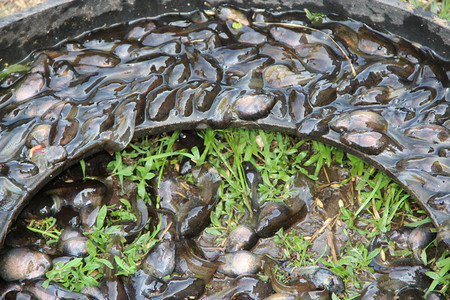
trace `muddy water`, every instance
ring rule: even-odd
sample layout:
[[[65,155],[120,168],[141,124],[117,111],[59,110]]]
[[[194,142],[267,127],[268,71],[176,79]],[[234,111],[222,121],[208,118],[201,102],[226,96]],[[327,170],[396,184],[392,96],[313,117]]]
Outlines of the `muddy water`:
[[[53,48],[35,51],[29,58],[30,71],[12,73],[0,82],[0,207],[2,238],[6,233],[8,225],[35,192],[65,167],[84,156],[104,149],[111,152],[124,148],[134,136],[176,129],[215,127],[244,127],[273,128],[331,143],[370,162],[396,178],[424,207],[436,225],[445,224],[441,231],[448,232],[450,179],[449,174],[449,62],[440,59],[430,50],[373,30],[363,24],[337,17],[324,18],[314,25],[300,12],[271,13],[267,12],[219,8],[213,12],[198,11],[185,14],[170,14],[146,20],[140,20],[91,32]]]

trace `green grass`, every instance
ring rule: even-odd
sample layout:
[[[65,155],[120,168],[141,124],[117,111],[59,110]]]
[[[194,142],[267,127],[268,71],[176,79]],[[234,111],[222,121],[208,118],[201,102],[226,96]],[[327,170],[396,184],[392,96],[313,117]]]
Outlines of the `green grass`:
[[[345,207],[341,208],[341,220],[346,222],[350,229],[369,239],[381,233],[386,233],[395,226],[399,227],[401,217],[416,226],[429,220],[421,210],[416,207],[412,208],[410,196],[387,176],[355,157],[333,147],[314,141],[298,140],[280,133],[257,130],[230,130],[207,130],[199,133],[205,144],[205,152],[199,153],[195,147],[192,154],[199,165],[209,162],[218,170],[224,180],[218,192],[221,201],[211,215],[211,226],[206,229],[208,233],[217,235],[218,242],[223,241],[225,235],[236,227],[246,215],[251,214],[251,203],[248,198],[249,188],[246,183],[241,162],[250,161],[261,172],[263,183],[259,188],[260,201],[285,201],[290,197],[289,188],[291,177],[299,171],[311,179],[317,180],[323,169],[334,163],[350,169],[351,177],[338,184],[347,184],[351,179],[354,183],[354,198],[358,208],[354,210]],[[344,276],[349,289],[360,289],[364,284],[364,276],[357,276],[364,274],[366,280],[374,280],[368,273],[368,262],[382,250],[380,248],[368,254],[365,243],[361,242],[354,244],[348,243],[343,249],[339,260],[335,261],[330,257],[321,259],[323,263],[328,264],[337,274]],[[284,245],[285,258],[295,256],[291,263],[300,266],[317,263],[318,259],[308,252],[309,242],[303,239],[296,232],[280,231],[275,241]],[[367,224],[366,228],[354,226],[356,222]],[[353,297],[350,293],[343,298]],[[190,156],[185,152],[183,156]],[[405,255],[404,251],[398,255]]]
[[[331,152],[332,147],[316,142],[297,141],[293,138],[280,133],[257,130],[208,130],[200,134],[205,140],[206,149],[201,155],[216,168],[225,180],[219,190],[219,196],[222,200],[213,212],[211,218],[213,226],[206,229],[207,232],[222,237],[235,228],[244,216],[252,214],[251,203],[248,196],[249,192],[242,166],[242,162],[249,161],[256,167],[261,174],[263,184],[259,186],[259,200],[261,204],[266,201],[279,202],[286,201],[291,195],[290,187],[291,177],[299,172],[306,175],[313,180],[317,180],[321,167],[331,163]],[[197,163],[203,163],[204,159]]]
[[[450,20],[450,0],[440,0],[442,1],[434,0],[423,1],[417,0],[403,0],[401,1],[406,1],[415,6],[416,7],[420,7],[433,13],[438,15],[439,16],[448,20]]]
[[[134,273],[141,260],[158,241],[155,237],[159,230],[159,225],[151,230],[147,227],[145,231],[141,232],[135,240],[128,244],[123,236],[123,225],[116,225],[116,221],[122,221],[136,218],[131,211],[131,207],[129,203],[126,199],[121,199],[125,206],[123,209],[115,209],[114,206],[102,206],[98,214],[95,226],[90,230],[84,233],[89,239],[86,245],[88,256],[81,258],[74,258],[64,264],[61,262],[56,263],[46,274],[47,280],[44,281],[43,285],[46,289],[51,282],[56,282],[71,290],[79,291],[85,286],[97,286],[109,268],[114,274],[127,276]],[[28,228],[35,232],[39,232],[45,237],[52,237],[51,242],[54,243],[58,241],[61,230],[55,227],[56,219],[52,218],[46,218],[47,225],[40,225],[41,231],[36,230],[37,221],[32,220]],[[109,252],[113,246],[122,249],[121,254],[112,256]]]
[[[411,197],[397,184],[388,177],[359,159],[336,148],[313,141],[300,140],[280,133],[257,130],[226,129],[201,131],[197,134],[204,139],[204,152],[195,147],[189,152],[185,149],[174,151],[173,146],[180,132],[153,137],[147,137],[138,142],[131,143],[127,149],[117,153],[109,165],[112,174],[121,180],[132,180],[138,184],[138,196],[146,202],[158,207],[159,198],[154,199],[146,190],[150,180],[160,180],[164,169],[179,167],[182,158],[188,157],[198,165],[209,163],[216,168],[223,180],[218,192],[220,201],[211,215],[211,224],[205,231],[217,236],[217,244],[223,242],[225,236],[253,212],[243,165],[244,160],[250,162],[261,172],[263,184],[258,187],[260,196],[259,201],[286,201],[290,196],[289,186],[293,175],[300,171],[318,184],[328,183],[324,172],[334,164],[349,169],[349,177],[328,184],[351,187],[347,196],[351,201],[340,208],[339,220],[347,225],[344,231],[348,236],[358,234],[362,237],[353,242],[350,238],[338,255],[338,260],[310,251],[311,242],[294,230],[279,231],[273,241],[283,246],[284,256],[295,266],[317,265],[319,260],[344,279],[348,292],[340,297],[345,300],[355,297],[365,282],[374,279],[368,264],[382,249],[377,249],[369,253],[363,238],[369,240],[377,235],[405,225],[416,226],[430,221],[424,212],[411,202]],[[155,237],[158,231],[165,228],[149,228],[149,224],[136,240],[129,244],[117,236],[121,229],[115,222],[122,220],[131,220],[135,219],[129,199],[122,199],[122,208],[102,206],[94,229],[84,234],[90,239],[87,257],[74,259],[67,265],[56,265],[48,272],[46,284],[53,280],[73,290],[78,290],[84,285],[97,285],[108,268],[113,270],[115,275],[132,275],[142,258],[157,241]],[[432,288],[446,292],[450,279],[448,273],[448,253],[438,260],[431,258],[426,262],[433,268],[428,274],[433,280]],[[60,232],[52,219],[31,223],[29,228],[40,233],[52,243],[56,242]],[[121,245],[124,254],[113,257],[108,256],[112,240]],[[383,249],[402,257],[411,255],[410,251],[400,251],[393,249]],[[189,174],[185,179],[190,180]]]
[[[29,224],[27,225],[27,229],[34,232],[41,234],[46,240],[46,244],[50,245],[51,244],[57,243],[59,241],[59,237],[62,231],[61,229],[56,226],[56,224],[57,220],[53,217],[48,217],[41,220],[30,220]]]
[[[431,291],[436,290],[440,292],[445,295],[448,295],[448,291],[450,286],[450,251],[445,251],[442,255],[436,262],[433,271],[429,271],[425,274],[433,279],[429,289],[428,293]],[[437,288],[439,285],[441,288]]]
[[[369,252],[366,245],[363,243],[358,243],[354,245],[347,243],[340,256],[339,260],[334,260],[330,258],[326,260],[322,259],[321,261],[324,265],[329,267],[335,274],[343,278],[346,286],[346,295],[342,296],[345,300],[357,293],[351,291],[360,290],[364,285],[364,284],[370,280],[375,280],[374,271],[369,265],[372,259],[380,253],[381,249],[379,248]]]
[[[296,267],[301,267],[313,265],[317,264],[319,259],[314,259],[312,253],[307,249],[313,244],[306,239],[305,239],[303,235],[296,232],[296,230],[289,230],[286,234],[282,228],[277,232],[274,241],[277,244],[281,244],[284,246],[283,253],[285,259],[290,261],[289,265]]]

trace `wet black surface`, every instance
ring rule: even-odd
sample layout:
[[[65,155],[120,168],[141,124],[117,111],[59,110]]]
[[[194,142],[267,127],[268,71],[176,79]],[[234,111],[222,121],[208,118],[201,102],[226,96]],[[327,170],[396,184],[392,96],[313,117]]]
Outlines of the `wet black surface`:
[[[31,196],[61,170],[83,157],[103,149],[112,152],[124,148],[133,137],[178,129],[240,127],[279,130],[322,141],[339,147],[373,164],[398,180],[424,207],[437,226],[449,219],[446,195],[450,194],[449,134],[449,62],[440,60],[429,49],[417,47],[402,39],[377,32],[360,23],[337,17],[325,18],[321,24],[312,25],[302,12],[273,13],[247,10],[239,11],[221,8],[212,14],[201,11],[185,14],[171,14],[96,31],[62,44],[55,48],[33,52],[30,71],[11,75],[0,82],[0,203],[1,237],[5,236],[9,224]],[[328,34],[342,47],[342,52],[324,32]],[[300,26],[311,26],[323,32],[312,30]],[[357,72],[354,76],[351,70],[352,65]],[[351,63],[344,56],[350,56]]]

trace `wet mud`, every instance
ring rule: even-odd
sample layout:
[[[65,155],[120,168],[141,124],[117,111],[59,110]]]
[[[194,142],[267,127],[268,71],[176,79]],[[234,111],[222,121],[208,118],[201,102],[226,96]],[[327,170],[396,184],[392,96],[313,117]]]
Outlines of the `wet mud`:
[[[447,243],[450,185],[449,140],[449,62],[439,58],[431,50],[372,29],[361,23],[335,16],[323,17],[320,22],[311,23],[303,12],[271,12],[220,7],[213,11],[197,11],[181,14],[169,14],[96,30],[62,43],[54,48],[37,50],[26,60],[31,70],[12,73],[0,81],[0,220],[1,236],[3,241],[10,225],[33,195],[61,171],[82,158],[103,150],[111,153],[125,148],[132,138],[171,130],[236,127],[272,129],[314,139],[334,145],[363,159],[390,175],[418,200],[439,229],[438,238]],[[188,223],[183,226],[185,237],[194,236]],[[282,207],[263,208],[269,216],[272,210],[283,211]],[[261,224],[260,235],[270,234]]]
[[[263,11],[240,10],[224,7],[212,12],[199,11],[183,14],[171,14],[97,30],[65,42],[54,48],[34,51],[29,58],[30,71],[12,73],[2,80],[0,90],[0,161],[2,236],[6,234],[7,226],[30,196],[63,168],[86,155],[100,150],[115,151],[124,148],[132,137],[177,129],[216,127],[252,127],[277,129],[333,144],[366,160],[395,178],[422,203],[437,226],[448,219],[447,195],[450,188],[448,154],[449,146],[449,62],[440,59],[430,50],[371,29],[363,24],[338,17],[325,17],[318,23],[312,24],[301,11],[271,13]]]

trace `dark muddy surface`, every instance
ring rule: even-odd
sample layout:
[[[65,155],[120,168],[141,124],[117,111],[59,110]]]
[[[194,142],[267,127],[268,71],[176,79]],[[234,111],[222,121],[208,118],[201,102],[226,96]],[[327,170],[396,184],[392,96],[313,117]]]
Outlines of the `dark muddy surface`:
[[[396,178],[421,202],[437,225],[448,219],[449,169],[448,90],[448,62],[439,60],[429,49],[415,46],[400,38],[388,36],[372,30],[363,24],[336,17],[325,18],[314,25],[301,12],[270,13],[262,11],[237,11],[222,7],[212,14],[199,11],[187,14],[172,14],[95,31],[51,49],[35,51],[30,57],[30,71],[10,74],[1,83],[0,150],[2,235],[25,201],[54,174],[84,155],[104,149],[110,151],[120,150],[135,136],[176,129],[239,126],[277,129],[320,140],[340,147],[370,162]],[[302,27],[307,24],[321,31]]]
[[[437,58],[430,49],[412,44],[402,38],[390,36],[371,29],[366,25],[336,16],[325,17],[313,23],[300,11],[270,13],[258,10],[236,10],[224,7],[211,12],[199,11],[183,14],[170,14],[97,30],[52,48],[33,52],[28,60],[30,70],[9,74],[0,83],[0,203],[1,236],[3,240],[10,224],[30,198],[54,176],[81,158],[103,150],[111,152],[123,149],[133,137],[179,129],[241,127],[279,130],[332,144],[371,163],[396,179],[418,200],[436,225],[443,224],[440,232],[448,232],[450,183],[449,162],[449,62]]]

